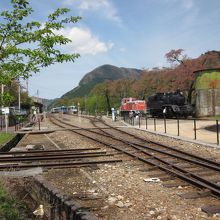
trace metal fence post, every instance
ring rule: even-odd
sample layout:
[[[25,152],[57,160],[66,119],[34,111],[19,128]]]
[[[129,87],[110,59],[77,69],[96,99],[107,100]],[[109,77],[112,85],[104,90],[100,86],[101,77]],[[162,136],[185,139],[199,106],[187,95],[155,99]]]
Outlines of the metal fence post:
[[[196,134],[196,119],[194,119],[194,137],[195,141],[197,137]]]
[[[164,130],[166,134],[166,117],[164,115]]]
[[[219,131],[218,120],[216,120],[216,125],[217,139],[217,145],[219,145]]]
[[[16,121],[16,119],[14,119],[15,131],[17,130]]]
[[[148,125],[147,118],[147,114],[146,117],[146,131],[147,129],[147,123]]]
[[[154,131],[156,131],[156,119],[154,117]]]
[[[180,135],[179,128],[179,118],[177,118],[177,123],[178,135],[177,133],[178,137]]]
[[[40,123],[40,118],[38,118],[38,120],[39,130],[41,130]]]

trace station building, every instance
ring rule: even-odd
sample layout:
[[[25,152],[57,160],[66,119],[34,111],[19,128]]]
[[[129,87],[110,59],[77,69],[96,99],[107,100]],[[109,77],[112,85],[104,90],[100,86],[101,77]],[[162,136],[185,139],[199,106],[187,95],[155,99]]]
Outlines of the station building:
[[[42,113],[43,111],[43,102],[41,98],[32,96],[31,99],[32,97],[33,102],[33,106],[31,108],[32,110],[36,110],[38,114],[39,113]]]

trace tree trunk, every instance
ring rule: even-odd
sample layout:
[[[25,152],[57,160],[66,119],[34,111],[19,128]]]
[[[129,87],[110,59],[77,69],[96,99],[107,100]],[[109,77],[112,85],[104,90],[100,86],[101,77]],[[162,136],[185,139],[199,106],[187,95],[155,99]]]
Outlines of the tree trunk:
[[[110,114],[111,112],[111,108],[109,95],[107,90],[105,93],[106,101],[107,105],[107,109]]]

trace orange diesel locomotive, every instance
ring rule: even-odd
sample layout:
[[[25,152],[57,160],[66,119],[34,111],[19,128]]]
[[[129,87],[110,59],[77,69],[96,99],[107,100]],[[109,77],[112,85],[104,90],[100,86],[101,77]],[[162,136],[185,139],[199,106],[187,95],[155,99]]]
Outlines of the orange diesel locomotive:
[[[146,102],[143,100],[136,100],[136,98],[132,98],[130,97],[128,98],[124,98],[122,99],[120,109],[121,115],[125,115],[130,113],[137,114],[142,113],[146,113]]]

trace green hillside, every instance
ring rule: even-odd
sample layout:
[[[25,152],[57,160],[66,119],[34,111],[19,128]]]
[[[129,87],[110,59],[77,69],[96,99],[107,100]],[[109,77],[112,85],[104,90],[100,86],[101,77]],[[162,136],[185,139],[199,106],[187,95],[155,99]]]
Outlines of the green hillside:
[[[141,70],[129,68],[121,68],[111,65],[103,65],[93,70],[85,75],[79,83],[79,86],[68,92],[61,97],[62,98],[67,98],[84,97],[84,96],[89,94],[90,92],[94,87],[96,84],[104,82],[108,80],[114,80],[118,79],[134,77],[136,78],[141,75],[143,71]]]

